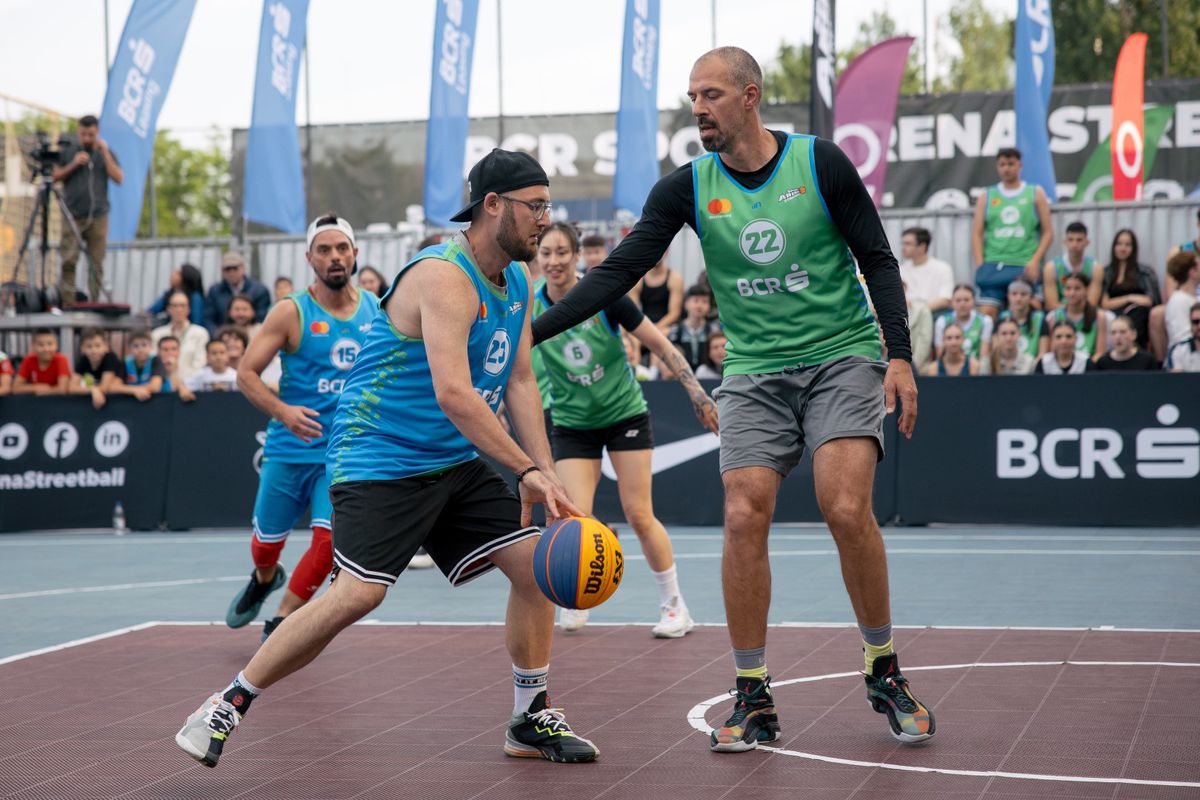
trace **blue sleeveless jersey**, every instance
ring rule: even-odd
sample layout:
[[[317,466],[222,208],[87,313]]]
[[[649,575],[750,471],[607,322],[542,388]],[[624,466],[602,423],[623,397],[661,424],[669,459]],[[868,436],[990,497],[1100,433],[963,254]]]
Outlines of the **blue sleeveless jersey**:
[[[351,372],[336,411],[330,441],[328,466],[331,484],[348,481],[397,479],[435,472],[478,457],[473,445],[446,416],[437,403],[424,341],[400,334],[382,309]],[[413,263],[428,258],[442,259],[458,266],[473,284],[479,309],[466,343],[472,384],[494,412],[502,401],[523,328],[529,300],[529,283],[523,266],[513,261],[504,269],[505,289],[487,280],[467,252],[461,237],[455,236],[451,241],[424,249],[398,273],[383,302],[396,290],[404,273]]]
[[[307,290],[296,292],[288,297],[299,309],[301,338],[295,351],[281,351],[282,375],[279,386],[279,397],[285,404],[306,406],[319,412],[317,420],[326,434],[306,444],[275,419],[269,421],[264,452],[265,458],[283,463],[324,464],[329,432],[340,393],[378,313],[378,299],[372,294],[359,289],[357,309],[343,320],[322,307]]]

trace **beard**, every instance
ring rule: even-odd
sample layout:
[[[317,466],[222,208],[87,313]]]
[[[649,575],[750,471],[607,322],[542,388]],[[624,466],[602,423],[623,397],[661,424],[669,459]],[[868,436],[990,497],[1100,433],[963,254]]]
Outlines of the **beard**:
[[[537,253],[536,246],[529,243],[528,239],[521,236],[517,229],[511,205],[506,204],[501,216],[496,238],[497,244],[506,255],[513,261],[531,261]]]
[[[331,277],[328,274],[319,276],[323,284],[328,288],[335,291],[342,289],[349,283],[350,269],[349,267],[344,272],[339,275]]]
[[[698,124],[703,123],[712,126],[709,130],[711,131],[711,138],[707,139],[701,138],[701,144],[704,149],[709,152],[727,152],[728,139],[716,125],[712,119],[707,117],[702,117],[697,120]]]

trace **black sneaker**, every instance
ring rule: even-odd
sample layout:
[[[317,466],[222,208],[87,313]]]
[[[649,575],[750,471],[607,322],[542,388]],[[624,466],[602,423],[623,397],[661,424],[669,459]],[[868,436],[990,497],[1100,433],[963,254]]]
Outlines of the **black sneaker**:
[[[911,694],[907,680],[900,672],[895,653],[875,659],[871,675],[864,675],[869,701],[874,711],[887,715],[892,735],[901,742],[916,743],[930,739],[935,734],[935,722],[933,714]]]
[[[256,573],[252,571],[249,582],[234,599],[227,610],[226,623],[231,628],[240,628],[253,621],[258,614],[267,596],[274,591],[283,586],[287,579],[286,571],[281,565],[277,565],[273,579],[268,583],[259,583],[256,579]]]
[[[505,754],[512,757],[529,758],[542,758],[559,763],[578,763],[594,761],[600,753],[592,742],[575,734],[565,720],[562,709],[548,707],[547,691],[542,691],[535,697],[528,711],[513,715],[508,725],[504,749]]]
[[[261,642],[265,642],[268,638],[285,618],[282,616],[277,616],[265,622],[261,638]]]
[[[736,697],[734,713],[722,726],[713,730],[710,736],[710,749],[720,752],[740,752],[755,749],[760,742],[776,741],[781,735],[781,730],[769,686],[770,676],[762,680],[738,676],[735,689],[729,691]]]

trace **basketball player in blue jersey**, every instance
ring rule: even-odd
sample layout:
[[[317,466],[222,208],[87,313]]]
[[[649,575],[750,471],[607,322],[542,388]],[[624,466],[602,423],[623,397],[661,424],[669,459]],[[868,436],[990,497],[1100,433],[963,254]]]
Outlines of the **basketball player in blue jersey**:
[[[239,388],[257,408],[270,416],[258,492],[254,509],[251,554],[255,568],[249,581],[228,606],[226,621],[230,628],[243,627],[257,616],[268,594],[285,584],[286,572],[278,562],[287,537],[307,507],[311,506],[312,541],[295,569],[275,617],[264,625],[263,640],[267,638],[281,621],[311,598],[332,570],[331,509],[325,466],[327,435],[340,392],[378,311],[378,298],[351,285],[357,251],[352,226],[332,213],[314,220],[308,228],[306,257],[317,277],[305,291],[294,293],[274,306],[243,357],[238,370]],[[277,397],[265,384],[260,375],[279,353],[283,369]]]
[[[550,224],[548,177],[531,155],[496,149],[472,168],[469,178],[471,203],[452,219],[471,225],[447,242],[424,249],[398,273],[352,369],[335,413],[327,455],[335,522],[333,536],[335,578],[328,591],[286,618],[226,689],[209,697],[177,734],[176,743],[196,760],[215,767],[225,742],[260,692],[313,660],[339,632],[377,607],[422,544],[453,586],[460,585],[498,567],[511,582],[506,621],[506,641],[513,665],[514,707],[505,736],[504,753],[561,762],[592,762],[599,752],[591,742],[575,734],[547,697],[546,686],[555,609],[536,587],[531,560],[539,530],[530,524],[532,503],[544,503],[549,520],[578,513],[555,474],[530,356],[530,285],[525,261],[534,257],[539,233]],[[519,500],[476,450],[514,471],[519,485]],[[522,446],[505,433],[495,413],[503,400]]]

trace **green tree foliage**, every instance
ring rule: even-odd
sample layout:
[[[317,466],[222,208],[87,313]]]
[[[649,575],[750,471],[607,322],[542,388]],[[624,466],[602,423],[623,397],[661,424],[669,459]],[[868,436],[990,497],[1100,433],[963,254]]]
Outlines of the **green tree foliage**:
[[[870,19],[860,24],[858,32],[852,45],[846,51],[838,53],[838,69],[840,73],[856,58],[872,46],[887,39],[905,34],[898,30],[896,21],[885,11],[875,11]],[[921,46],[918,38],[911,47],[901,83],[900,94],[920,94],[924,91],[921,67]]]
[[[1120,49],[1127,37],[1134,32],[1147,32],[1146,75],[1149,79],[1162,78],[1161,0],[1055,0],[1052,7],[1056,49],[1055,83],[1064,85],[1111,81]],[[1167,0],[1169,77],[1200,77],[1200,4],[1178,0]]]
[[[159,131],[155,139],[153,177],[155,185],[157,218],[157,237],[162,238],[189,237],[220,237],[230,235],[231,216],[229,159],[219,138],[215,133],[211,137],[208,146],[202,149],[190,149],[170,136],[170,131]],[[150,236],[151,192],[148,178],[137,236],[142,239]]]
[[[936,80],[935,91],[978,91],[1011,89],[1013,72],[1013,22],[993,14],[981,0],[956,0],[947,17],[950,38],[958,45],[959,53],[945,54],[939,40],[935,63],[946,59],[947,68]]]
[[[808,102],[811,88],[811,66],[812,54],[810,42],[797,45],[782,43],[774,61],[764,69],[763,83],[764,102],[771,104]]]

